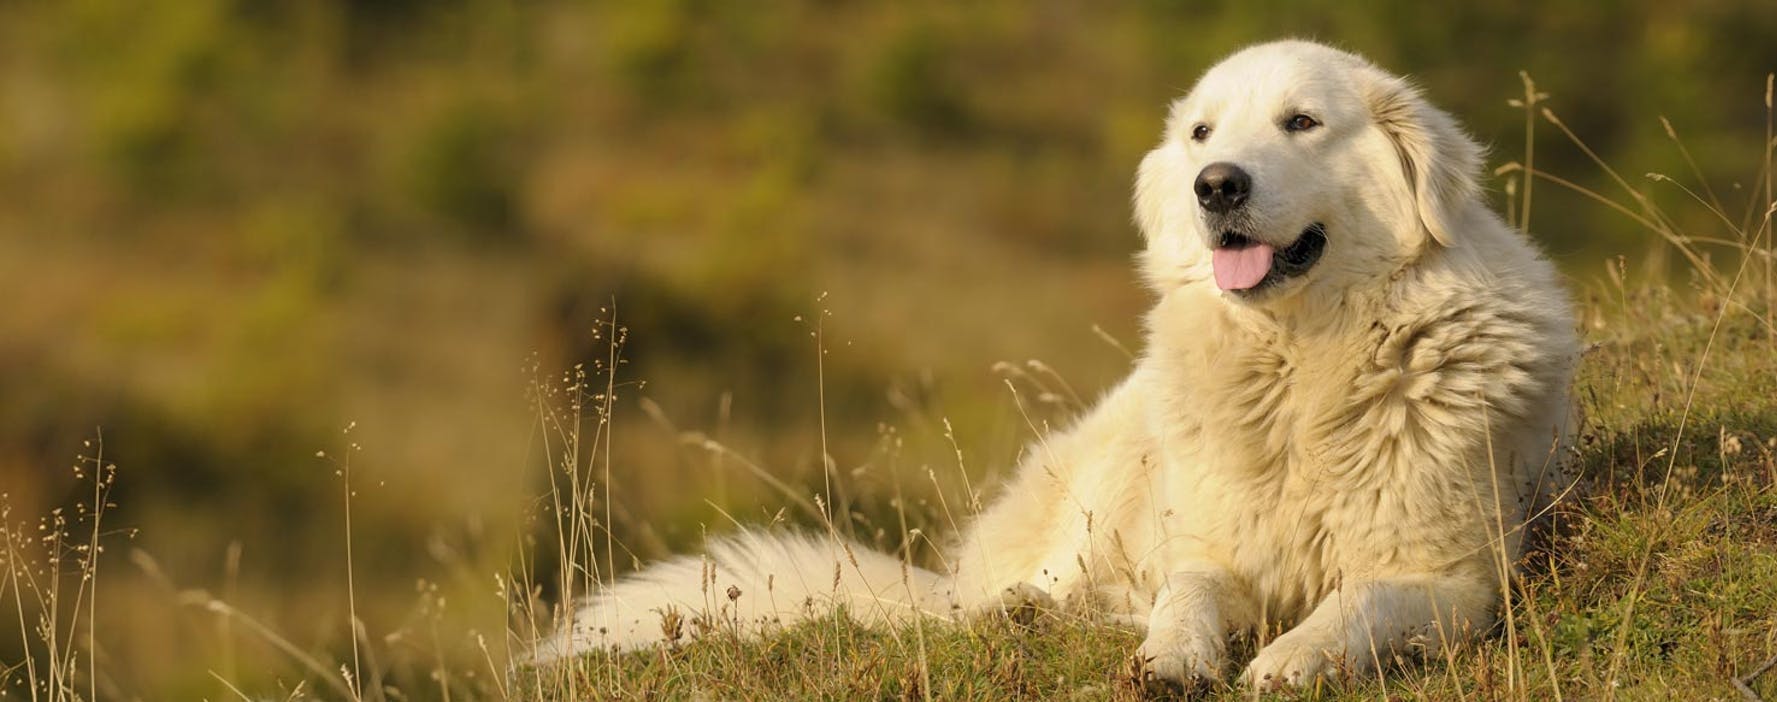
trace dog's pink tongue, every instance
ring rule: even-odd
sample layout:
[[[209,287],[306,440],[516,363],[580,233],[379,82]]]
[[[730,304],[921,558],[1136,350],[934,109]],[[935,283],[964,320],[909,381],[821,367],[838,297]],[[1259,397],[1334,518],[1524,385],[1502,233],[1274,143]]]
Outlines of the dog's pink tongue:
[[[1213,251],[1212,262],[1215,278],[1219,288],[1225,291],[1249,289],[1259,284],[1270,270],[1274,248],[1268,244],[1256,243],[1244,248],[1218,248]]]

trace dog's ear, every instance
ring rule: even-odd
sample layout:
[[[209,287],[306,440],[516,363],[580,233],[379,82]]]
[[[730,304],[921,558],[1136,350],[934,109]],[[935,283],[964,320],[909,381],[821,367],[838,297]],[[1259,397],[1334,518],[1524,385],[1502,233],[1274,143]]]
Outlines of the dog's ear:
[[[1172,144],[1164,142],[1147,154],[1139,165],[1134,192],[1134,207],[1135,221],[1147,241],[1151,242],[1163,236],[1169,223],[1168,208],[1172,199],[1189,190],[1189,183],[1180,183],[1177,166],[1178,154],[1169,153],[1169,149],[1177,149]]]
[[[1408,184],[1412,190],[1418,215],[1427,232],[1443,246],[1453,246],[1462,211],[1480,195],[1478,175],[1483,150],[1461,129],[1450,115],[1430,105],[1413,85],[1400,78],[1383,75],[1370,82],[1367,99],[1377,123],[1395,146]]]

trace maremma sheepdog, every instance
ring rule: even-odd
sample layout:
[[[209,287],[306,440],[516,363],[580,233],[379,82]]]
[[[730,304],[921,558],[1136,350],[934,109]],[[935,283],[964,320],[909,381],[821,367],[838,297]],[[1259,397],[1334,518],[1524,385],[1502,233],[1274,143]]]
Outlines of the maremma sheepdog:
[[[663,613],[738,623],[743,634],[812,617],[837,605],[865,624],[888,624],[922,616],[955,619],[1016,604],[1077,607],[1146,628],[1138,655],[1148,677],[1185,685],[1228,678],[1230,636],[1253,636],[1258,652],[1241,667],[1240,682],[1262,689],[1304,685],[1321,676],[1373,674],[1390,661],[1433,654],[1481,635],[1492,626],[1527,527],[1563,486],[1558,469],[1570,425],[1569,388],[1577,353],[1573,316],[1555,268],[1485,205],[1477,182],[1482,152],[1449,115],[1427,103],[1416,87],[1351,53],[1300,40],[1247,47],[1210,69],[1172,108],[1160,142],[1140,163],[1133,204],[1146,243],[1139,269],[1158,300],[1146,319],[1146,347],[1130,376],[1073,425],[1032,443],[1011,480],[946,552],[947,573],[908,567],[901,559],[826,536],[751,530],[710,543],[707,555],[659,562],[598,592],[534,651],[534,661],[548,661],[596,650],[634,650],[664,643]]]

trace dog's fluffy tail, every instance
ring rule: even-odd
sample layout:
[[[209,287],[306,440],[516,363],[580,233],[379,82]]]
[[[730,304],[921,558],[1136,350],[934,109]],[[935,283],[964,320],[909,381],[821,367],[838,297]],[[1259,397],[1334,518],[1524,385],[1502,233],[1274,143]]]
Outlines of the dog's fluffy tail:
[[[712,543],[704,557],[683,556],[652,565],[603,589],[533,652],[532,663],[544,663],[597,650],[631,650],[690,640],[708,631],[733,631],[743,636],[756,634],[767,627],[792,624],[843,606],[848,615],[864,624],[900,622],[921,616],[950,617],[955,604],[946,576],[905,564],[902,560],[835,537],[781,532],[744,531]]]

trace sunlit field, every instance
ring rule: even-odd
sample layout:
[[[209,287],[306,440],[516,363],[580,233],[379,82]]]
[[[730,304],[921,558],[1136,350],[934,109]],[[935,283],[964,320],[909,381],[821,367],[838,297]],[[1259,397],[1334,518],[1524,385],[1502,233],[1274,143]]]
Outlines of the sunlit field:
[[[275,4],[203,0],[132,9],[91,3],[0,7],[0,296],[0,682],[11,699],[1137,699],[1170,694],[1143,681],[1131,656],[1141,636],[1069,609],[880,630],[858,627],[839,614],[743,641],[719,620],[663,621],[681,634],[671,650],[523,666],[529,643],[563,621],[564,603],[646,563],[746,525],[838,533],[925,566],[994,491],[1027,443],[1085,410],[1143,349],[1128,191],[1137,161],[1157,138],[1167,103],[1225,52],[1292,33],[1335,42],[1409,75],[1489,146],[1489,197],[1568,274],[1586,344],[1576,395],[1583,427],[1569,461],[1582,481],[1561,501],[1554,531],[1523,559],[1504,622],[1471,649],[1287,696],[1335,699],[1777,699],[1777,465],[1777,269],[1773,241],[1771,73],[1777,64],[1777,10],[1757,1],[1687,9],[1635,1],[1601,16],[1591,3],[1500,4],[1452,11],[1406,3],[1211,8],[803,3]]]

